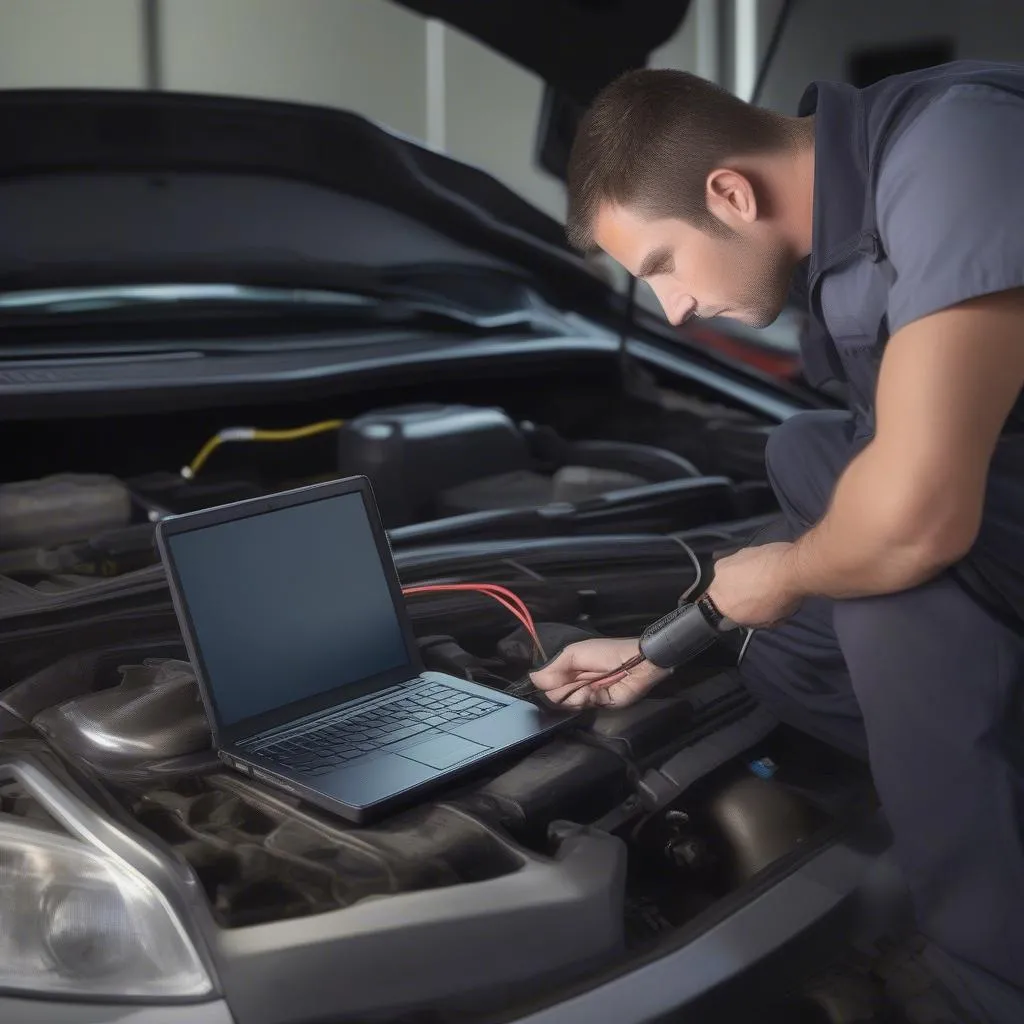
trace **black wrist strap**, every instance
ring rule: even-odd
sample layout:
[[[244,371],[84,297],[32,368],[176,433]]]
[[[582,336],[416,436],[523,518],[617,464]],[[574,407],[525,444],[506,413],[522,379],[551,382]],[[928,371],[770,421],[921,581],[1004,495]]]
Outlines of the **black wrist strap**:
[[[695,602],[708,623],[714,629],[719,629],[725,618],[709,595],[706,593]]]

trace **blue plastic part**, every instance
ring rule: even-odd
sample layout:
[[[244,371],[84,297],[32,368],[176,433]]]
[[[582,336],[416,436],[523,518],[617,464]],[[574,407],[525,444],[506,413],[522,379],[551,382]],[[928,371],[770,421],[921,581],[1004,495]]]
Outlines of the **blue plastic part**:
[[[758,777],[764,779],[770,779],[776,774],[778,767],[772,759],[768,757],[763,757],[750,762],[748,766],[752,773]]]

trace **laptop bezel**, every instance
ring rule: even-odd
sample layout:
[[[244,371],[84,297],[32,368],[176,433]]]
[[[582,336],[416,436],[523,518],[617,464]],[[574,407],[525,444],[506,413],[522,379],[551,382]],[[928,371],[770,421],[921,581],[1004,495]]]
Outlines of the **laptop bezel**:
[[[200,510],[166,517],[158,522],[155,531],[158,549],[167,573],[173,603],[209,720],[215,747],[226,747],[281,726],[285,726],[342,704],[357,700],[407,682],[425,670],[399,581],[388,536],[384,528],[370,482],[365,476],[354,476]],[[347,496],[357,493],[363,502],[399,625],[408,658],[405,664],[355,684],[348,683],[310,698],[294,701],[272,711],[248,717],[230,725],[223,723],[208,678],[208,673],[182,586],[170,541],[175,536],[295,506]]]

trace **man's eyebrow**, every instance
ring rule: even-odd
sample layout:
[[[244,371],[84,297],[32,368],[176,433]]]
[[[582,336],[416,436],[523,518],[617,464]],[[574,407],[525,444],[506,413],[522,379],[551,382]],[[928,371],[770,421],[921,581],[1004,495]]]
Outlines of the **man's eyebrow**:
[[[670,248],[662,247],[647,254],[640,265],[637,276],[643,278],[663,273],[671,273],[675,267]]]

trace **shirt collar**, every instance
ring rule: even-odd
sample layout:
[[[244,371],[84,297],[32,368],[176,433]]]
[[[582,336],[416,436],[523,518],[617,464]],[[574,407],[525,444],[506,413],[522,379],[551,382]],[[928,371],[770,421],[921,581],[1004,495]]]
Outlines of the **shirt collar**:
[[[798,108],[799,116],[815,115],[815,164],[812,229],[812,249],[809,265],[809,275],[812,281],[819,275],[857,250],[873,253],[876,247],[870,194],[865,120],[860,89],[840,83],[814,82],[806,89]]]

